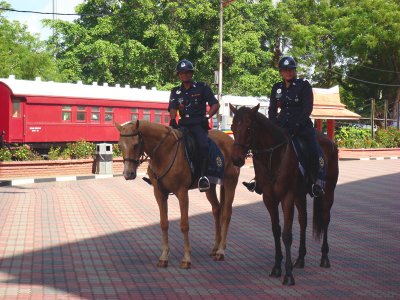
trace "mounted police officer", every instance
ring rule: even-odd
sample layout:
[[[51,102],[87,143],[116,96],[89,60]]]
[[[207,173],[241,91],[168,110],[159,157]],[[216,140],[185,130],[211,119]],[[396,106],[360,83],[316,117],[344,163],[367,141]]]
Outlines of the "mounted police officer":
[[[183,59],[176,65],[176,73],[182,84],[173,88],[171,91],[169,105],[168,109],[170,113],[170,126],[174,128],[179,128],[176,119],[179,110],[179,126],[186,128],[192,133],[196,140],[200,151],[201,159],[200,179],[198,185],[200,191],[207,191],[210,187],[210,183],[206,175],[209,161],[208,141],[209,120],[217,112],[220,106],[211,89],[207,84],[200,82],[193,81],[194,68],[192,63],[189,60]],[[207,115],[207,103],[210,107],[209,111]]]
[[[283,81],[275,84],[272,88],[268,113],[269,119],[278,125],[288,130],[291,135],[298,137],[307,144],[312,162],[311,165],[321,168],[324,164],[323,157],[319,158],[318,146],[312,121],[310,118],[313,108],[313,101],[314,101],[312,88],[310,84],[307,80],[298,78],[296,73],[297,63],[292,57],[287,56],[280,59],[278,64],[280,74],[282,77]],[[315,177],[312,187],[312,194],[315,196],[322,196],[325,182],[324,172],[318,171],[318,179]],[[243,183],[249,190],[257,191],[256,180],[249,183]],[[278,114],[278,108],[280,108],[280,112]],[[311,173],[317,173],[310,170]]]

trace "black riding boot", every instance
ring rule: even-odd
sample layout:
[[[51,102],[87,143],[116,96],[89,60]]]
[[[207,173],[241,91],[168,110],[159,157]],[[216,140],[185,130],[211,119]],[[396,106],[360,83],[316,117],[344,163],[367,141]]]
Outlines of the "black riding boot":
[[[200,172],[201,172],[199,181],[198,182],[198,187],[200,191],[200,192],[204,192],[210,189],[210,184],[209,180],[206,175],[207,175],[209,160],[208,158],[204,158],[202,161],[201,165],[201,169]]]
[[[254,179],[250,180],[252,181],[246,182],[242,182],[242,183],[248,190],[252,192],[256,192],[256,193],[261,195],[262,193],[262,191],[260,187],[256,184],[256,180]]]

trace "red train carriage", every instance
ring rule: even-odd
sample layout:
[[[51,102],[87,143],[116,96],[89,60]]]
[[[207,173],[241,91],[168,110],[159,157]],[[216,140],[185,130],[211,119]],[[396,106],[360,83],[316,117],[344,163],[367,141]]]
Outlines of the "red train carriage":
[[[90,85],[66,83],[42,82],[39,77],[36,81],[16,80],[13,75],[6,79],[0,79],[0,134],[4,131],[4,142],[9,143],[22,143],[31,144],[38,148],[45,147],[57,143],[73,142],[80,140],[95,142],[117,142],[119,133],[115,130],[114,122],[124,122],[128,120],[144,119],[163,124],[169,124],[169,114],[167,110],[169,95],[169,91],[159,91],[154,89],[123,87],[110,87],[106,85],[100,86],[95,83]]]

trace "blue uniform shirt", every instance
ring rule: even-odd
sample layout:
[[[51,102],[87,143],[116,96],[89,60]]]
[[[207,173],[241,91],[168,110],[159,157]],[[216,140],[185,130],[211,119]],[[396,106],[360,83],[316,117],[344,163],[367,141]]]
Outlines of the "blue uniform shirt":
[[[287,89],[283,81],[273,85],[270,98],[270,104],[268,112],[269,118],[280,126],[286,128],[292,129],[297,123],[301,128],[313,127],[310,117],[313,107],[313,103],[314,99],[311,85],[306,79],[295,79]],[[281,109],[278,115],[278,108]]]
[[[200,123],[202,119],[206,114],[206,110],[207,104],[211,106],[218,103],[218,101],[215,97],[211,89],[207,84],[200,82],[193,82],[191,87],[187,91],[184,87],[183,84],[172,89],[171,91],[168,110],[173,109],[179,110],[179,113],[181,118],[180,125],[182,122],[182,125]]]

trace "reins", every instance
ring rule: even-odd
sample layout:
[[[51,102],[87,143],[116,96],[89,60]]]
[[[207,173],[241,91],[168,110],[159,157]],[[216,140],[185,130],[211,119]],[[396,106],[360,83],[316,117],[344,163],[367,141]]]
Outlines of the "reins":
[[[150,157],[155,154],[158,149],[162,146],[170,134],[172,133],[177,141],[174,156],[165,170],[160,176],[157,175],[149,163],[149,166],[155,177],[158,181],[162,179],[169,172],[173,165],[176,159],[180,143],[183,140],[177,136],[173,129],[169,128],[168,132],[150,152],[149,154],[145,153],[142,149],[139,158],[135,159],[131,158],[123,158],[123,162],[127,161],[136,163],[139,166],[144,162]],[[144,143],[143,135],[139,130],[130,134],[120,134],[120,137],[130,137],[139,136],[139,143],[140,147],[143,147]]]

